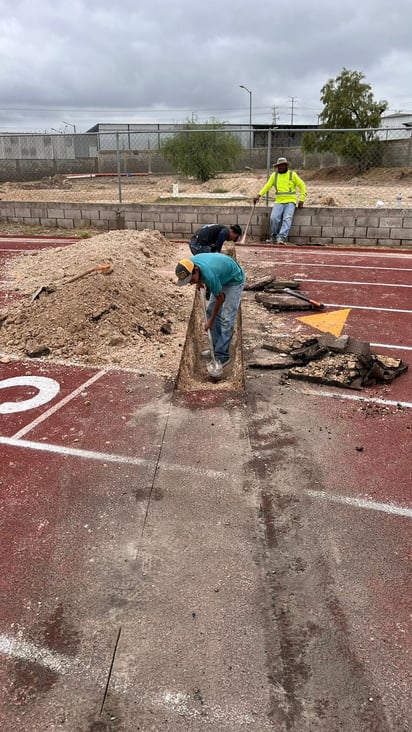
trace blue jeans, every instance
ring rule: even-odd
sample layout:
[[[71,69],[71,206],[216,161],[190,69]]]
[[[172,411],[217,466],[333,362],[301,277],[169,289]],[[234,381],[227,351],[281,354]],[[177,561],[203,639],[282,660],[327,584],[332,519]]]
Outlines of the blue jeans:
[[[296,203],[275,203],[272,210],[270,218],[271,236],[276,237],[277,236],[282,239],[287,239],[293,220],[296,207]]]
[[[192,255],[195,255],[201,253],[211,253],[212,249],[211,250],[211,246],[204,244],[200,243],[196,238],[194,238],[190,240],[189,245]]]
[[[245,283],[239,285],[225,286],[222,289],[225,296],[225,299],[216,317],[211,330],[215,354],[216,359],[224,363],[229,359],[229,350],[234,328],[236,317]],[[209,319],[213,312],[216,298],[213,294],[211,294],[207,310],[207,315]]]

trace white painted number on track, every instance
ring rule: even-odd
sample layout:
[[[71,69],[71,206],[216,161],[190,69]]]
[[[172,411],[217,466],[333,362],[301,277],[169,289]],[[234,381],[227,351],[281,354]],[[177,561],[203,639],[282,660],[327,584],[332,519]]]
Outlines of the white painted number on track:
[[[58,382],[53,379],[45,377],[22,376],[20,377],[13,377],[0,381],[0,389],[12,388],[21,386],[24,387],[30,386],[35,388],[39,391],[35,396],[21,401],[7,402],[0,403],[0,414],[8,414],[30,410],[43,405],[52,400],[60,392],[60,386]]]

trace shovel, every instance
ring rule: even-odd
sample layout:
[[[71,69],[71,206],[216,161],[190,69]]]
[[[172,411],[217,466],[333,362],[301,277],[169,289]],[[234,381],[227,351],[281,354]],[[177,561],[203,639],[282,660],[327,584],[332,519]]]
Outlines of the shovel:
[[[103,264],[101,265],[96,265],[72,277],[64,282],[63,284],[66,284],[74,282],[92,273],[102,271],[106,272],[108,274],[112,268],[112,264]]]
[[[253,203],[253,206],[248,219],[245,229],[239,242],[240,246],[246,243],[246,238],[248,230],[255,207],[255,203]]]
[[[223,375],[223,368],[221,364],[215,359],[213,340],[211,331],[208,328],[207,332],[209,340],[211,359],[207,366],[207,371],[210,376],[215,379],[220,379]],[[200,297],[204,314],[205,324],[208,321],[206,303],[205,293],[205,289],[203,287],[199,289]]]
[[[283,291],[284,292],[290,295],[300,299],[310,304],[314,307],[318,309],[323,309],[325,305],[321,303],[313,300],[302,294],[288,288],[284,288]]]
[[[66,284],[74,282],[92,273],[100,271],[106,272],[108,275],[112,268],[112,264],[103,264],[94,266],[74,276],[62,283],[61,282],[62,286]],[[39,298],[40,294],[44,293],[48,294],[52,293],[56,291],[56,287],[50,284],[51,285],[43,285],[38,288],[33,294],[31,298],[31,302]]]

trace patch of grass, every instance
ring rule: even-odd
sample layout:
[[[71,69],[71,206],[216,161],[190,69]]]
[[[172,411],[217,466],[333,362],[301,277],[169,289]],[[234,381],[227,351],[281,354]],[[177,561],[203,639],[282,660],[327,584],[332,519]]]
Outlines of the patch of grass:
[[[219,194],[223,194],[228,192],[228,190],[220,187],[217,187],[210,192],[212,193]]]

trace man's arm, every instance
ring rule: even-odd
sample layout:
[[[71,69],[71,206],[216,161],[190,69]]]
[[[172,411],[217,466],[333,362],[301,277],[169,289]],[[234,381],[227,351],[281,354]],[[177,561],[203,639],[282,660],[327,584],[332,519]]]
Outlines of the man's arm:
[[[205,324],[205,329],[206,331],[212,328],[215,319],[219,310],[225,299],[225,296],[222,290],[217,297],[214,304],[214,308],[211,316]]]
[[[259,192],[257,196],[255,196],[253,200],[254,200],[255,205],[257,203],[260,197],[261,197],[267,193],[274,184],[275,177],[275,173],[272,173],[266,183],[263,187]]]
[[[293,177],[293,181],[295,185],[299,190],[300,194],[299,193],[299,198],[298,207],[303,207],[306,195],[306,186],[304,182],[298,175],[295,171]]]
[[[215,245],[211,247],[212,251],[219,252],[221,252],[222,247],[225,242],[229,239],[229,229],[225,227],[225,228],[220,231],[217,241]]]

